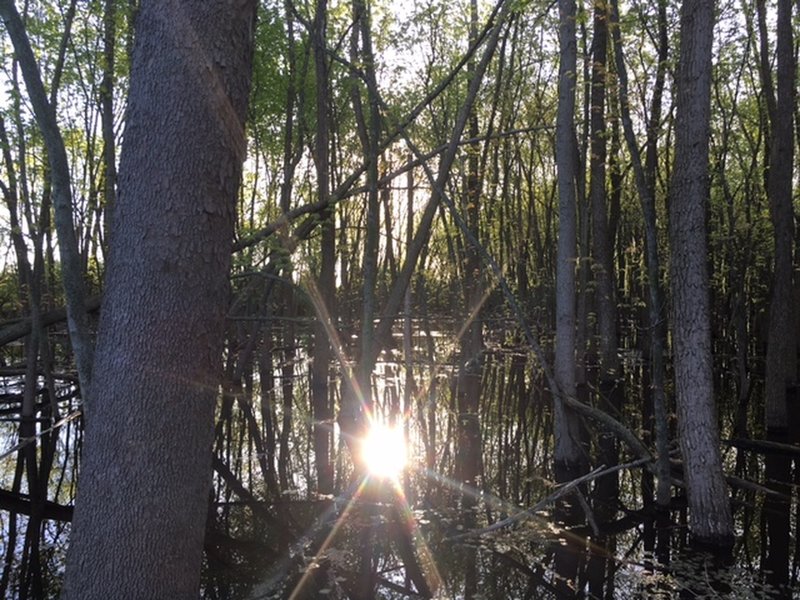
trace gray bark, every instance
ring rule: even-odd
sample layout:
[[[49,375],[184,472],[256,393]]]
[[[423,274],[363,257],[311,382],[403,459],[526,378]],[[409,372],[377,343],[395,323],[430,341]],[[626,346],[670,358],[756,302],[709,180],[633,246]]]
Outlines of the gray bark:
[[[555,416],[555,451],[556,479],[560,482],[572,480],[582,471],[582,464],[585,460],[580,443],[580,427],[578,418],[567,406],[563,397],[576,398],[575,324],[576,302],[576,198],[575,179],[577,170],[574,132],[575,86],[577,59],[577,49],[575,23],[576,7],[574,0],[559,0],[560,27],[559,31],[560,53],[558,92],[558,107],[556,137],[556,154],[559,200],[559,222],[556,294],[556,333],[554,375],[558,389],[554,390]]]
[[[590,195],[592,211],[592,246],[594,257],[593,269],[596,288],[596,301],[598,317],[598,339],[600,366],[600,379],[615,381],[619,375],[619,366],[616,324],[616,306],[613,257],[606,205],[606,162],[605,102],[608,10],[602,2],[595,5],[591,93],[590,122],[591,134],[590,157]]]
[[[252,0],[195,2],[187,0],[145,0],[140,7],[133,58],[127,124],[119,175],[119,189],[98,339],[93,405],[84,440],[83,460],[68,559],[64,597],[84,600],[114,598],[197,598],[211,473],[214,408],[221,380],[221,356],[236,198],[245,150],[244,119],[249,91],[256,2]]]
[[[713,35],[713,0],[684,0],[681,11],[681,44],[677,78],[676,147],[670,194],[670,235],[675,381],[679,440],[684,462],[684,474],[690,510],[690,530],[696,542],[719,547],[730,547],[733,542],[733,527],[727,489],[722,471],[716,409],[714,403],[711,352],[710,310],[706,220],[706,212],[709,199],[709,162],[711,54]]]
[[[594,6],[594,33],[592,49],[591,97],[590,114],[590,198],[592,214],[592,234],[593,268],[597,317],[597,344],[599,356],[599,366],[598,407],[618,417],[622,408],[623,389],[620,381],[620,362],[618,356],[617,315],[612,239],[609,229],[606,184],[607,136],[605,123],[606,83],[609,7],[605,2],[599,1]],[[600,505],[594,509],[600,519],[610,518],[614,512],[613,508],[619,490],[617,473],[597,481],[595,488],[596,497]],[[609,467],[617,463],[619,453],[617,439],[612,433],[602,432],[598,438],[599,463]]]

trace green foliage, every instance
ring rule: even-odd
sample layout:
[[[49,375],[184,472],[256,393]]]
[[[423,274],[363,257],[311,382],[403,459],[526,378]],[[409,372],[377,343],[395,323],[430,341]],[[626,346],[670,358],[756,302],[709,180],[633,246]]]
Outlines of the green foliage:
[[[288,57],[289,47],[287,43],[284,18],[281,12],[280,3],[259,3],[259,26],[256,32],[253,68],[252,91],[250,103],[250,121],[254,132],[265,132],[260,135],[261,142],[275,144],[266,150],[277,153],[282,149],[282,141],[280,133],[287,105],[287,97],[290,84],[289,62],[301,60],[304,42],[300,42],[294,49],[295,57]]]

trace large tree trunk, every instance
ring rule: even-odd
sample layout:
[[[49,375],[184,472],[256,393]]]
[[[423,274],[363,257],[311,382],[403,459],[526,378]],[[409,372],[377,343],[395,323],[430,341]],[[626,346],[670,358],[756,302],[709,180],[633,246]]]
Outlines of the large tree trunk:
[[[221,379],[221,352],[236,198],[246,146],[243,122],[249,93],[255,0],[197,2],[173,0],[144,0],[140,8],[133,59],[127,125],[120,169],[118,206],[114,218],[105,296],[99,329],[92,409],[87,427],[64,596],[81,600],[131,597],[197,598],[211,470],[214,407]]]
[[[733,543],[733,527],[727,490],[722,471],[718,427],[713,393],[706,213],[709,196],[709,170],[708,151],[710,108],[711,54],[713,35],[713,0],[684,0],[681,11],[681,43],[677,80],[676,152],[670,191],[670,238],[675,382],[679,439],[683,458],[690,513],[690,530],[696,542],[718,547],[730,547]]]

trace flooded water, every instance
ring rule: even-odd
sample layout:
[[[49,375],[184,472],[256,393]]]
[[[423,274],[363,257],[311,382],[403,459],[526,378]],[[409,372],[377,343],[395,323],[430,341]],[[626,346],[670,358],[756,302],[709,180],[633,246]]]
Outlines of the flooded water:
[[[717,556],[691,548],[683,488],[674,485],[670,511],[659,513],[649,499],[652,480],[635,460],[616,472],[619,494],[601,502],[595,477],[562,493],[553,482],[551,401],[534,358],[511,337],[491,340],[483,360],[480,409],[481,472],[473,488],[458,483],[457,408],[454,403],[458,366],[453,337],[416,327],[411,360],[404,359],[401,339],[382,357],[373,374],[373,417],[397,422],[407,441],[408,466],[397,480],[354,476],[346,445],[335,426],[330,453],[336,481],[332,495],[317,495],[309,393],[309,357],[298,351],[288,370],[286,349],[274,347],[270,369],[253,374],[238,400],[219,410],[230,437],[215,450],[215,477],[207,531],[202,594],[203,598],[429,598],[469,600],[503,598],[800,598],[798,536],[798,458],[725,446],[725,466],[736,478],[731,489],[737,529],[737,542],[730,555]],[[42,380],[35,441],[30,443],[46,483],[40,490],[45,502],[34,507],[20,458],[18,405],[23,391],[21,375],[0,378],[0,389],[6,409],[0,428],[3,455],[0,461],[0,555],[3,561],[0,598],[57,598],[63,574],[82,435],[73,383],[59,379],[54,403]],[[626,379],[629,426],[641,427],[642,378],[633,362]],[[339,364],[331,366],[333,399],[340,403]],[[252,434],[252,420],[263,435],[261,448]],[[770,486],[775,495],[749,483]]]

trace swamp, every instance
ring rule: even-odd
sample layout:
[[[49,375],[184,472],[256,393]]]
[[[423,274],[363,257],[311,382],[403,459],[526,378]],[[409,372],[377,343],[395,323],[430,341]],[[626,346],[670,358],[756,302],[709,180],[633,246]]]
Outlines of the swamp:
[[[799,5],[788,0],[552,0],[21,0],[0,3],[0,599],[435,599],[800,598],[800,266],[797,69]]]

